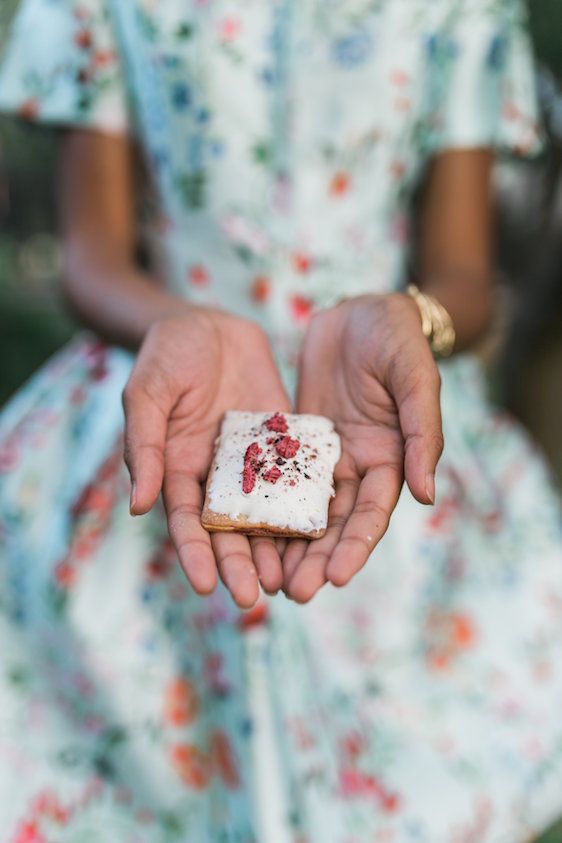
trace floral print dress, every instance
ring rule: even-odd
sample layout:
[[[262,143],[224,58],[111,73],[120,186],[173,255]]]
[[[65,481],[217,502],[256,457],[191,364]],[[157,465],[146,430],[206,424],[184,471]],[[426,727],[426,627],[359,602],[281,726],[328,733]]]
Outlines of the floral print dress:
[[[277,596],[242,614],[222,587],[209,599],[194,595],[179,570],[160,509],[139,520],[128,515],[128,483],[122,460],[120,392],[131,369],[132,356],[84,333],[57,355],[12,400],[0,415],[0,822],[7,843],[500,843],[527,842],[562,811],[562,558],[560,508],[541,458],[520,428],[489,405],[477,361],[464,355],[442,365],[446,449],[438,474],[437,505],[424,509],[404,492],[387,535],[364,570],[343,591],[327,587],[306,607]],[[154,262],[172,289],[195,302],[219,305],[260,321],[272,338],[284,379],[293,388],[296,357],[311,312],[345,295],[399,288],[407,276],[410,199],[431,155],[451,147],[493,146],[528,153],[538,146],[532,72],[521,7],[510,0],[48,0],[22,0],[0,74],[0,106],[27,119],[130,135],[143,149],[158,189],[160,210],[152,225]]]

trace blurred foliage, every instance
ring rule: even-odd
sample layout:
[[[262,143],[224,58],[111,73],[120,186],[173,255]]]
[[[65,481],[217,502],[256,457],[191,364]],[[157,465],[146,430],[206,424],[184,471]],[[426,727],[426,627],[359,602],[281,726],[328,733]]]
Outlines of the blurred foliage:
[[[562,79],[562,3],[558,0],[529,0],[530,30],[538,60],[543,63]]]
[[[74,328],[60,301],[57,278],[60,263],[58,245],[55,235],[54,176],[56,168],[56,146],[53,131],[35,127],[1,116],[0,121],[0,404],[48,357],[70,337]],[[0,47],[12,12],[16,5],[15,0],[0,0]]]

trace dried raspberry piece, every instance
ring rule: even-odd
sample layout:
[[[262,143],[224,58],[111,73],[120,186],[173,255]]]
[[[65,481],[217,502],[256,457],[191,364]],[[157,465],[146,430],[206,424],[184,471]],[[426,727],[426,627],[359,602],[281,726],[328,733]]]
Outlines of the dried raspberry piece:
[[[257,471],[260,466],[258,458],[262,451],[257,442],[249,444],[244,457],[244,461],[242,487],[244,493],[249,494],[253,489],[255,485],[257,476]]]
[[[282,476],[282,472],[280,470],[277,466],[274,466],[268,470],[264,475],[264,479],[268,482],[275,484],[280,477]]]
[[[282,458],[287,459],[294,457],[299,449],[300,445],[299,441],[297,439],[293,439],[289,436],[285,436],[280,439],[276,445],[276,451]]]
[[[288,425],[286,419],[284,415],[278,412],[277,411],[274,415],[265,421],[265,425],[269,431],[282,433],[286,433],[288,429]]]

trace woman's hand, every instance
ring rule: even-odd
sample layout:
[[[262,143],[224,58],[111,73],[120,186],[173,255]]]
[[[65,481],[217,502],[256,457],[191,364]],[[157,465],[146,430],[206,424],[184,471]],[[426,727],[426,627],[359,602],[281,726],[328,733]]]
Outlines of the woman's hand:
[[[266,591],[277,591],[282,585],[281,561],[275,541],[229,533],[209,535],[201,526],[202,490],[212,460],[214,443],[223,413],[234,408],[252,411],[289,410],[289,401],[274,362],[266,335],[255,323],[219,311],[187,307],[178,303],[178,315],[157,321],[148,332],[123,395],[126,420],[125,453],[132,481],[131,512],[137,516],[151,510],[162,488],[170,534],[178,553],[181,565],[194,589],[201,594],[208,594],[215,589],[217,564],[223,581],[241,608],[253,605],[259,594],[258,578]]]
[[[401,491],[404,476],[413,495],[422,503],[433,504],[435,492],[434,474],[443,446],[439,399],[440,377],[428,344],[421,330],[421,320],[414,301],[402,294],[360,296],[318,313],[312,320],[303,347],[298,395],[298,412],[323,414],[333,420],[342,440],[342,456],[335,473],[336,495],[330,506],[328,531],[322,539],[312,542],[297,541],[290,543],[284,555],[285,589],[289,596],[300,602],[308,601],[327,580],[338,586],[346,584],[363,565],[385,532]]]

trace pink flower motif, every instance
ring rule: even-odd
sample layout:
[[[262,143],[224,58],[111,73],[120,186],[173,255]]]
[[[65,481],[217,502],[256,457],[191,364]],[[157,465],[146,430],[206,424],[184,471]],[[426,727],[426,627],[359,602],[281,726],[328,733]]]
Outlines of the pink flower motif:
[[[391,174],[395,180],[400,181],[404,176],[406,171],[406,167],[405,163],[399,160],[396,160],[392,162],[390,169]]]
[[[113,50],[99,50],[94,53],[91,60],[91,63],[95,68],[100,69],[106,67],[112,63],[116,60],[116,52]]]
[[[37,816],[42,816],[60,825],[65,825],[68,821],[70,814],[69,810],[63,806],[56,795],[53,791],[44,791],[35,798],[32,809],[33,813]]]
[[[340,771],[340,786],[344,796],[353,797],[353,796],[372,797],[376,799],[382,810],[388,813],[393,813],[400,808],[400,800],[397,794],[390,793],[380,781],[375,777],[353,768],[347,768]]]
[[[19,459],[19,455],[14,443],[8,441],[1,445],[0,446],[0,473],[4,472],[8,472],[15,468]]]
[[[241,30],[241,23],[238,18],[229,16],[230,17],[223,18],[219,23],[219,36],[222,41],[230,42],[236,39]]]
[[[408,112],[412,106],[411,98],[403,96],[401,97],[397,97],[394,101],[394,109],[399,112],[404,113]]]
[[[218,653],[211,653],[205,661],[204,668],[204,674],[205,680],[210,690],[219,696],[223,696],[230,692],[231,689],[229,683],[223,675],[223,663],[222,656]]]
[[[404,70],[397,69],[391,73],[391,82],[398,87],[403,87],[407,86],[410,82],[410,77]]]
[[[77,20],[84,21],[90,19],[91,15],[90,11],[86,7],[81,5],[77,5],[73,11],[74,16]]]
[[[24,822],[17,831],[15,836],[10,843],[48,843],[47,839],[43,835],[35,822]]]
[[[229,214],[221,219],[220,225],[223,231],[227,236],[231,240],[237,245],[247,247],[253,254],[260,255],[265,255],[269,248],[269,242],[267,238],[257,225],[253,222],[237,214]]]

